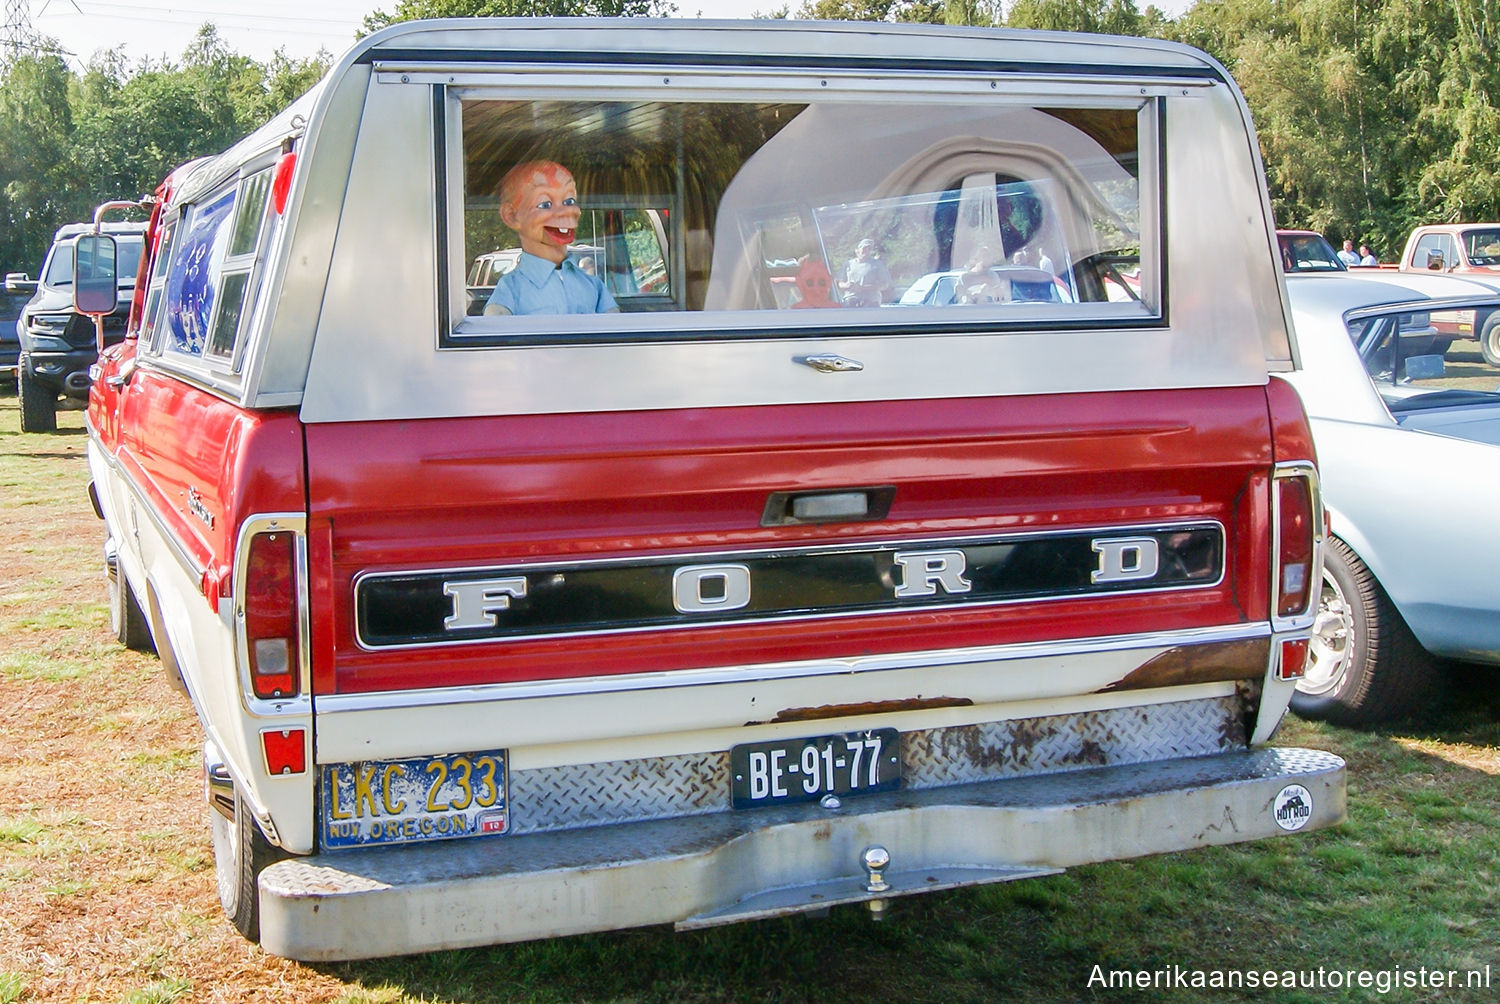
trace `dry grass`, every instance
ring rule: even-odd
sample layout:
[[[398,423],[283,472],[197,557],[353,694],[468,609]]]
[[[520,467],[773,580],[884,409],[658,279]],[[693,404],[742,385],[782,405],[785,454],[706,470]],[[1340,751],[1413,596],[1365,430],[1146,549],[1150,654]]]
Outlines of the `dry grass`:
[[[155,658],[125,651],[109,634],[102,569],[103,530],[86,497],[85,437],[79,412],[61,413],[59,435],[20,435],[14,393],[0,396],[0,655],[0,1001],[333,1001],[343,993],[343,980],[267,956],[241,939],[224,920],[218,907],[196,756],[201,733],[187,701],[168,686]]]

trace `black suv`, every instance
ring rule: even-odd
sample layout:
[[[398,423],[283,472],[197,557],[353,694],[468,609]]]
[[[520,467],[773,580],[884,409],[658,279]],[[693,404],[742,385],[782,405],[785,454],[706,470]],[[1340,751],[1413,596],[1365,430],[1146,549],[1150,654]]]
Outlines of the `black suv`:
[[[79,235],[93,230],[89,224],[69,224],[58,229],[37,282],[7,276],[7,288],[13,292],[36,287],[31,300],[23,307],[14,327],[21,343],[17,375],[21,431],[46,432],[56,429],[56,414],[60,400],[86,402],[90,383],[89,370],[96,358],[96,337],[93,319],[73,310],[73,247]],[[144,239],[145,223],[104,223],[99,230],[116,238],[120,268],[118,302],[115,311],[104,318],[105,343],[114,344],[123,338],[134,289],[135,269],[131,266],[140,260]]]

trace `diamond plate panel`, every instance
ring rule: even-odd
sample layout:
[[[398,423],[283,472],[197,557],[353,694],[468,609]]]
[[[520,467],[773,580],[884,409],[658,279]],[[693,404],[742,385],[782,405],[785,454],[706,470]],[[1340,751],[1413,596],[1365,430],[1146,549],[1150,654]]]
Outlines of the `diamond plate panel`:
[[[513,772],[510,776],[511,832],[536,832],[628,821],[691,815],[730,809],[729,753],[724,752],[612,762]]]
[[[901,733],[905,787],[930,788],[1048,772],[1209,755],[1246,747],[1246,735],[1237,699],[1226,697],[1212,700],[1177,702]],[[686,816],[730,810],[729,753],[719,752],[511,772],[510,778],[511,833],[551,831],[629,821]],[[818,723],[809,723],[808,735],[818,734]]]
[[[1243,722],[1234,697],[1202,701],[1187,701],[902,733],[904,786],[911,788],[936,787],[1053,771],[1209,755],[1246,746]]]

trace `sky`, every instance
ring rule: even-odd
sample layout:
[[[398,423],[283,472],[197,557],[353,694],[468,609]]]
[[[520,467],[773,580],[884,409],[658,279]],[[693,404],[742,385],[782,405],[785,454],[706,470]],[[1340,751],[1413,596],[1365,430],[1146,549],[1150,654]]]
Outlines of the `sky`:
[[[70,64],[80,69],[96,51],[124,44],[127,62],[133,64],[144,58],[179,60],[205,20],[213,22],[230,50],[264,62],[280,47],[292,58],[310,57],[323,47],[336,57],[352,44],[366,14],[378,9],[393,10],[397,0],[200,0],[184,3],[167,0],[30,0],[31,26],[39,33],[57,39],[68,54]],[[739,18],[781,6],[785,0],[676,0],[680,16]],[[1185,8],[1191,0],[1154,0],[1164,11],[1175,12]],[[4,0],[3,12],[18,0]],[[1136,0],[1142,8],[1152,0]]]

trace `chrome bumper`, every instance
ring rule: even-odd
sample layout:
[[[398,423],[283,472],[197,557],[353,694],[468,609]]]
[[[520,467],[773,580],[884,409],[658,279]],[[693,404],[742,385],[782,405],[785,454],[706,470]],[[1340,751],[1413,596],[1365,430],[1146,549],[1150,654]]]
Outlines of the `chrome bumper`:
[[[1346,817],[1344,761],[1320,750],[1259,749],[1160,762],[1094,768],[847,799],[839,808],[805,805],[395,848],[340,851],[276,863],[260,876],[262,946],[273,954],[310,961],[353,959],[526,940],[671,922],[687,929],[1050,873],[1074,865],[1260,839],[1288,831],[1274,816],[1287,785],[1301,785],[1299,833],[1334,825]],[[888,850],[890,862],[872,881],[861,858],[873,845]]]

